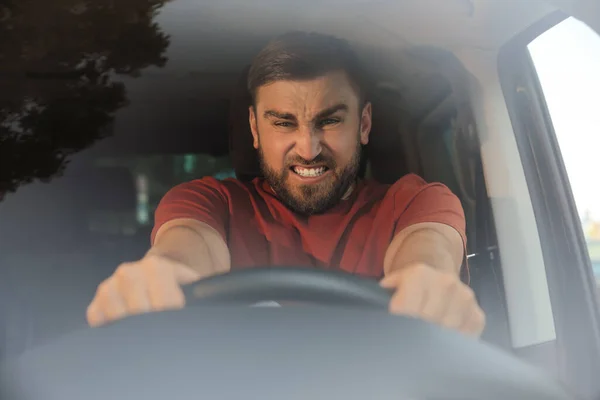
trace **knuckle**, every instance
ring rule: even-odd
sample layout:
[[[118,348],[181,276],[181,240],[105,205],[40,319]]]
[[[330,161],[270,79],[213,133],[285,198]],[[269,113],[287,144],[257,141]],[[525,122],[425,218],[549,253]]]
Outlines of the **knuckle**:
[[[96,308],[95,303],[93,303],[89,305],[86,310],[86,318],[88,321],[89,322],[94,322],[92,321],[96,319],[95,318],[96,313],[95,308]]]
[[[406,313],[409,311],[407,307],[406,296],[403,291],[398,291],[393,295],[388,307],[390,312],[394,314],[399,314]]]
[[[447,289],[452,290],[458,289],[460,283],[456,277],[446,273],[440,273],[442,283]]]
[[[476,302],[476,297],[475,293],[472,288],[468,286],[463,284],[463,295],[465,299],[469,302]]]
[[[102,298],[108,295],[111,290],[112,284],[112,280],[109,278],[100,283],[96,291],[96,297],[98,298]]]
[[[119,265],[119,266],[115,271],[114,276],[118,278],[119,279],[127,279],[131,278],[131,277],[135,271],[136,264],[134,263],[124,263]]]
[[[185,297],[182,290],[179,289],[174,296],[173,301],[174,306],[178,307],[182,307],[185,306]]]
[[[460,293],[461,283],[456,277],[446,273],[440,272],[438,276],[439,277],[438,281],[439,283],[440,291],[446,295],[455,297]]]
[[[425,274],[427,274],[430,270],[431,268],[425,264],[421,263],[414,265],[414,271],[420,275]]]
[[[160,270],[164,268],[165,260],[158,256],[152,256],[149,258],[145,258],[140,261],[139,265],[145,275],[150,277],[157,276]]]
[[[145,268],[153,269],[158,267],[168,261],[167,259],[161,256],[154,254],[150,254],[152,255],[148,255],[141,260],[140,259],[140,264]]]
[[[479,325],[483,327],[486,323],[486,316],[482,309],[479,307],[477,307],[475,313],[475,319],[478,324]]]
[[[388,307],[390,312],[395,313],[399,312],[403,309],[402,305],[403,303],[401,298],[396,294],[394,295],[393,295],[389,303]]]
[[[183,293],[183,290],[178,286],[180,285],[174,284],[175,288],[169,297],[169,301],[173,304],[178,305],[184,305],[185,303],[185,297]]]
[[[102,314],[101,314],[99,309],[97,303],[93,302],[94,303],[90,304],[86,310],[86,319],[88,324],[92,327],[100,325],[103,321],[102,318]]]
[[[165,307],[168,308],[175,308],[175,309],[184,307],[185,305],[185,299],[183,295],[184,294],[178,294],[173,296],[165,301]]]
[[[485,329],[486,323],[486,318],[484,312],[480,308],[476,308],[476,309],[471,316],[469,324],[468,331],[478,336],[482,334]]]

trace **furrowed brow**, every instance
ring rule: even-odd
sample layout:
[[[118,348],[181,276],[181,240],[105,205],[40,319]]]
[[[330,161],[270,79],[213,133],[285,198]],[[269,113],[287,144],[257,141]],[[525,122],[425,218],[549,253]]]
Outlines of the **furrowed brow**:
[[[296,116],[290,113],[285,113],[274,110],[268,110],[263,113],[265,118],[273,118],[294,121],[296,120]]]
[[[318,113],[313,119],[313,121],[317,121],[332,115],[333,114],[339,111],[348,111],[348,107],[345,103],[340,103],[323,110]]]

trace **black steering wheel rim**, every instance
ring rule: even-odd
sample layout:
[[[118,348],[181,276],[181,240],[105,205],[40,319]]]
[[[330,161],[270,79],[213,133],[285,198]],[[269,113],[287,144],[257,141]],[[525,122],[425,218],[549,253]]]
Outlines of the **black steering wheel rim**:
[[[187,306],[211,303],[254,303],[268,300],[337,305],[360,306],[387,309],[391,297],[391,293],[379,285],[377,281],[358,277],[345,272],[296,267],[280,267],[274,266],[243,269],[232,271],[225,274],[213,276],[183,287]]]
[[[54,343],[32,350],[13,362],[0,365],[0,398],[15,400],[100,400],[135,397],[150,400],[164,400],[174,397],[236,399],[245,397],[298,399],[315,398],[338,398],[362,400],[375,397],[389,400],[398,398],[518,400],[566,400],[574,398],[561,385],[516,358],[473,339],[414,318],[395,316],[379,309],[316,307],[259,308],[224,305],[204,305],[211,302],[251,302],[269,299],[351,303],[377,307],[387,306],[390,295],[375,282],[337,272],[285,267],[238,271],[204,280],[185,288],[191,306],[181,310],[135,316],[103,327],[76,332]]]

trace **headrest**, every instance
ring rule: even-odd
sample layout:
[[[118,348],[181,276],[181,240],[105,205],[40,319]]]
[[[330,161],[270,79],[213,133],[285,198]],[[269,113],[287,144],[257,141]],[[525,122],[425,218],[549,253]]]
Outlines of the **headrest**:
[[[237,179],[244,181],[249,181],[261,175],[257,153],[253,146],[253,141],[249,121],[249,108],[252,103],[252,98],[247,88],[247,77],[251,66],[247,66],[242,72],[240,78],[236,84],[232,98],[229,119],[229,145],[230,155]],[[363,157],[359,174],[360,177],[364,177],[367,163],[367,151],[363,147]]]

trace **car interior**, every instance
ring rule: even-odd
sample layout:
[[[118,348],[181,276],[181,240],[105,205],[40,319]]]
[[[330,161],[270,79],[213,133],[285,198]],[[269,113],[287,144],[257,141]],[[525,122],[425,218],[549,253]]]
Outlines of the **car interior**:
[[[183,181],[209,175],[234,176],[247,182],[260,175],[257,157],[252,145],[248,121],[249,94],[246,87],[246,78],[252,53],[248,50],[244,57],[239,56],[241,65],[227,62],[232,72],[215,78],[215,72],[204,72],[194,79],[193,100],[178,93],[163,90],[162,84],[173,84],[170,77],[141,76],[145,86],[129,93],[131,105],[118,111],[112,134],[94,147],[74,155],[63,177],[53,179],[50,184],[34,183],[23,187],[5,199],[2,205],[4,219],[1,240],[22,257],[24,245],[30,254],[39,247],[41,254],[33,257],[44,257],[45,252],[61,253],[68,258],[82,251],[98,262],[97,254],[107,258],[100,268],[83,272],[71,261],[55,267],[45,266],[34,273],[44,273],[43,285],[52,286],[51,280],[68,275],[88,280],[76,311],[81,318],[82,307],[93,294],[97,284],[121,262],[138,259],[148,249],[153,209],[169,188]],[[407,173],[415,173],[427,180],[443,182],[460,198],[467,216],[469,255],[477,254],[476,244],[475,174],[481,170],[477,152],[477,138],[468,133],[467,121],[469,110],[452,83],[462,71],[452,71],[451,66],[458,62],[451,53],[439,50],[431,50],[412,56],[407,54],[401,62],[383,59],[383,63],[366,63],[373,75],[380,75],[372,90],[373,124],[370,143],[366,147],[361,177],[391,184]],[[469,262],[470,281],[474,286],[479,282],[479,264],[476,259]],[[381,65],[397,65],[404,69],[399,75],[382,76]],[[490,305],[502,303],[500,279],[494,277],[494,298],[489,301]],[[68,309],[65,305],[40,300],[39,305]],[[373,49],[362,49],[365,61],[374,56]],[[266,44],[266,40],[258,40],[251,50]],[[20,277],[35,285],[34,278]],[[66,270],[66,263],[79,271]],[[33,292],[46,293],[40,288],[32,288]],[[149,99],[148,92],[161,94]],[[497,335],[500,331],[495,328],[489,330]],[[61,294],[64,301],[76,305]]]
[[[499,50],[517,34],[557,11],[556,5],[536,0],[519,9],[516,2],[450,0],[446,1],[377,2],[378,8],[359,0],[341,2],[334,0],[308,6],[278,6],[266,1],[252,4],[235,1],[198,5],[193,0],[157,1],[142,19],[169,38],[159,61],[131,61],[145,66],[130,74],[125,67],[112,69],[105,79],[123,86],[127,98],[111,115],[99,138],[71,150],[64,172],[40,179],[24,179],[15,190],[0,197],[0,253],[2,294],[11,304],[1,301],[3,356],[12,356],[85,326],[85,310],[98,286],[120,263],[138,259],[148,250],[154,212],[162,196],[174,185],[205,176],[250,180],[260,175],[248,123],[249,94],[246,87],[246,77],[253,55],[275,35],[292,30],[313,30],[346,38],[354,47],[372,78],[373,127],[360,176],[390,184],[408,173],[416,173],[428,181],[444,182],[459,198],[465,211],[467,226],[467,259],[463,279],[471,284],[488,319],[483,339],[555,374],[556,361],[549,361],[558,350],[540,346],[557,340],[537,227],[529,193],[497,71]],[[29,89],[50,84],[67,86],[71,81],[53,72],[56,65],[40,63],[25,79]],[[110,37],[103,56],[110,61],[111,51],[123,58],[144,56]],[[111,12],[137,16],[139,1],[125,0]],[[23,93],[16,90],[0,94],[1,101],[10,102]],[[48,21],[33,30],[38,35],[56,28]],[[98,127],[81,126],[81,135],[97,135]],[[144,30],[129,43],[144,43]],[[76,32],[76,28],[66,27],[64,35]],[[74,15],[83,15],[90,10],[77,9]],[[126,32],[125,22],[113,28]],[[46,103],[60,102],[57,95]],[[12,21],[9,13],[1,22]]]

